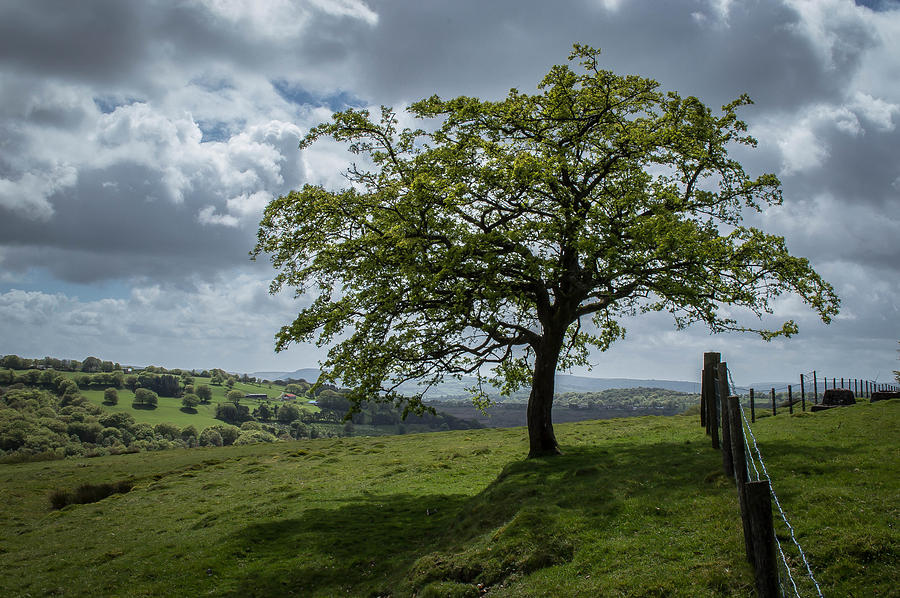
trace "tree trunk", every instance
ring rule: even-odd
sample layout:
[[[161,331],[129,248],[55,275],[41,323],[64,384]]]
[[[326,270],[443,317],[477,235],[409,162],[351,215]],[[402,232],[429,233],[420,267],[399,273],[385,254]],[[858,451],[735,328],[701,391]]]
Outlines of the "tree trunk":
[[[529,399],[527,410],[527,423],[530,443],[529,458],[560,454],[553,428],[551,415],[555,386],[556,367],[558,362],[562,339],[557,342],[545,342],[541,350],[536,352],[531,393]]]

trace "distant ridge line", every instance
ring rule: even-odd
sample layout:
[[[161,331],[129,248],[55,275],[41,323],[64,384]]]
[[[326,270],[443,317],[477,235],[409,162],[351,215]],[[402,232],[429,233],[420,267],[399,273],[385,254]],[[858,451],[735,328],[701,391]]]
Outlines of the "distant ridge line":
[[[633,388],[640,387],[657,388],[690,393],[699,393],[699,381],[689,381],[650,379],[612,378],[597,378],[564,374],[558,374],[556,378],[556,393],[577,392],[596,392],[617,388]],[[474,378],[464,378],[460,380],[451,379],[431,389],[426,396],[432,399],[462,395],[466,394],[466,388],[474,384]],[[273,380],[302,379],[313,383],[321,373],[317,368],[302,368],[291,372],[257,372],[250,375],[262,379]],[[400,386],[400,391],[408,393],[416,392],[417,386],[411,382]]]

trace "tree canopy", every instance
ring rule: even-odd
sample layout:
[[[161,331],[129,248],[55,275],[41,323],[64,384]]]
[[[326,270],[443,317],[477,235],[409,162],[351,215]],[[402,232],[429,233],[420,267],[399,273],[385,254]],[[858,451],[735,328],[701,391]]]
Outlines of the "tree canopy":
[[[621,76],[599,68],[599,50],[576,44],[568,65],[553,66],[533,96],[512,89],[503,101],[431,97],[412,104],[406,111],[423,122],[423,129],[400,128],[396,112],[383,107],[378,118],[355,108],[334,114],[331,122],[314,127],[301,142],[301,149],[324,137],[341,142],[361,158],[344,172],[349,185],[336,191],[310,185],[273,200],[265,209],[253,255],[270,254],[276,273],[270,291],[292,286],[298,295],[312,292],[316,299],[275,336],[278,351],[300,340],[330,346],[321,381],[341,381],[355,410],[365,400],[394,401],[417,413],[425,409],[420,396],[402,397],[395,390],[403,381],[420,380],[424,390],[448,376],[476,375],[475,402],[484,401],[480,382],[489,379],[507,392],[530,385],[528,420],[531,457],[558,452],[551,416],[555,372],[586,363],[591,346],[603,351],[624,334],[620,317],[651,311],[670,311],[678,328],[700,321],[714,331],[753,331],[768,339],[798,331],[793,320],[773,329],[738,322],[741,311],[758,323],[781,293],[795,293],[827,323],[838,310],[839,298],[804,258],[791,256],[783,238],[744,225],[742,215],[782,202],[779,180],[771,173],[752,178],[728,152],[736,146],[756,146],[736,111],[751,101],[743,95],[716,114],[696,98],[661,91],[658,82],[637,76]]]

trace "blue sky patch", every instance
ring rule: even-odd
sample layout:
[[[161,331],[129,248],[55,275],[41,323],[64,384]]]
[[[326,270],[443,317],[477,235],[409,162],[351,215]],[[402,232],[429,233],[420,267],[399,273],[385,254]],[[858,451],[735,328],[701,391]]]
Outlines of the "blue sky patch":
[[[103,299],[128,299],[131,295],[131,285],[125,280],[114,280],[96,281],[84,284],[65,281],[58,278],[44,268],[29,268],[12,282],[0,283],[0,294],[13,290],[17,290],[29,292],[38,291],[51,295],[59,293],[71,298],[76,298],[83,302],[97,301]]]
[[[272,84],[277,93],[288,102],[303,106],[309,105],[318,107],[324,106],[335,112],[344,110],[348,108],[358,108],[368,105],[365,101],[344,90],[329,94],[318,94],[311,92],[300,86],[284,80],[272,80]]]
[[[108,96],[92,97],[94,103],[102,113],[107,114],[114,112],[119,106],[125,106],[140,102],[141,100],[134,98],[119,98]]]
[[[900,9],[900,1],[896,0],[854,0],[855,4],[859,6],[864,6],[875,11],[884,11]]]
[[[242,122],[236,124],[223,121],[215,121],[201,120],[196,122],[202,133],[202,137],[201,142],[217,141],[222,142],[227,141],[233,135],[234,131],[243,128],[244,123]]]

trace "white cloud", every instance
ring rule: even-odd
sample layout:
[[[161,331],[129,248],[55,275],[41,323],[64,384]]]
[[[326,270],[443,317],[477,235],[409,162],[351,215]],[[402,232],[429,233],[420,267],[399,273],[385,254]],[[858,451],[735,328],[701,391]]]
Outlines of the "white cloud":
[[[226,201],[226,206],[229,212],[243,218],[253,218],[257,220],[265,207],[272,199],[272,195],[264,191],[258,191],[251,194],[244,194],[231,198]]]
[[[52,195],[75,185],[78,172],[102,171],[124,165],[139,165],[156,174],[155,180],[146,182],[159,191],[159,196],[131,197],[130,201],[165,198],[178,205],[191,193],[213,199],[227,211],[222,217],[215,217],[205,207],[198,221],[234,226],[240,218],[247,220],[261,213],[261,198],[282,192],[300,182],[304,168],[297,146],[301,133],[297,125],[288,122],[272,120],[244,126],[243,130],[220,142],[203,142],[201,129],[188,112],[170,115],[144,101],[118,107],[109,114],[94,113],[88,122],[67,133],[57,132],[64,146],[74,146],[76,136],[81,145],[78,152],[66,154],[71,164],[51,167],[42,172],[26,172],[13,179],[0,178],[0,205],[27,217],[48,220],[54,215]],[[42,132],[38,130],[28,133],[29,144],[22,150],[29,153],[32,163],[45,163],[56,158],[57,149],[46,148],[37,141]],[[104,188],[123,190],[124,181],[103,181]],[[54,201],[67,201],[64,197]]]
[[[0,206],[8,209],[30,219],[49,220],[55,212],[49,198],[57,192],[74,185],[77,180],[77,170],[71,166],[58,166],[44,172],[26,172],[16,180],[10,180],[0,177]]]
[[[312,5],[326,13],[336,16],[350,17],[361,20],[372,26],[378,24],[378,15],[366,5],[366,3],[359,0],[310,0]]]
[[[813,44],[823,61],[831,71],[840,68],[848,61],[856,60],[870,43],[869,38],[875,34],[870,13],[853,2],[845,0],[785,0],[785,4],[790,6],[800,14],[801,18],[796,24],[796,28],[803,32]]]
[[[309,25],[312,18],[311,12],[316,11],[338,17],[346,17],[363,21],[369,25],[376,25],[379,16],[360,0],[307,0],[306,2],[294,0],[268,0],[264,2],[253,0],[199,0],[199,3],[207,8],[211,14],[242,28],[251,28],[255,34],[275,39],[300,35]]]
[[[776,143],[782,153],[784,173],[788,175],[812,169],[821,165],[828,156],[828,149],[816,136],[814,131],[805,120],[800,123],[790,127],[778,128]]]
[[[294,2],[290,0],[272,0],[265,2],[257,2],[253,0],[198,0],[213,15],[241,27],[251,27],[254,33],[275,38],[295,35],[302,31],[308,22],[308,11],[303,8],[302,3]]]
[[[894,114],[900,113],[900,104],[873,97],[861,91],[856,91],[853,96],[852,105],[854,111],[873,124],[877,130],[886,131],[893,131],[895,127],[893,120]]]
[[[55,356],[80,358],[89,354],[99,355],[125,363],[143,365],[152,363],[172,367],[222,367],[243,372],[262,369],[279,360],[274,354],[274,331],[295,315],[296,303],[286,295],[270,296],[267,292],[267,281],[251,274],[230,272],[193,288],[181,290],[154,284],[135,287],[128,298],[85,301],[59,293],[13,290],[0,294],[0,316],[5,350],[26,356],[42,356],[49,353]],[[318,356],[313,347],[302,346],[280,357],[280,361],[298,363],[296,367],[316,366]]]
[[[845,136],[854,137],[865,135],[867,130],[885,132],[894,131],[893,114],[900,112],[900,105],[870,96],[857,90],[843,104],[814,104],[790,114],[777,115],[754,126],[754,133],[765,142],[776,145],[782,153],[782,167],[784,174],[791,175],[815,169],[825,164],[831,153],[830,143],[842,142],[832,134],[836,131]]]
[[[239,223],[238,218],[229,214],[217,214],[214,206],[209,205],[201,208],[197,214],[197,219],[201,224],[208,225],[220,225],[228,227],[236,227]]]
[[[708,0],[708,10],[698,10],[691,13],[692,17],[697,24],[701,26],[712,26],[726,29],[730,27],[729,19],[733,0]]]
[[[598,3],[604,8],[609,11],[615,11],[619,9],[621,5],[623,0],[597,0]]]

